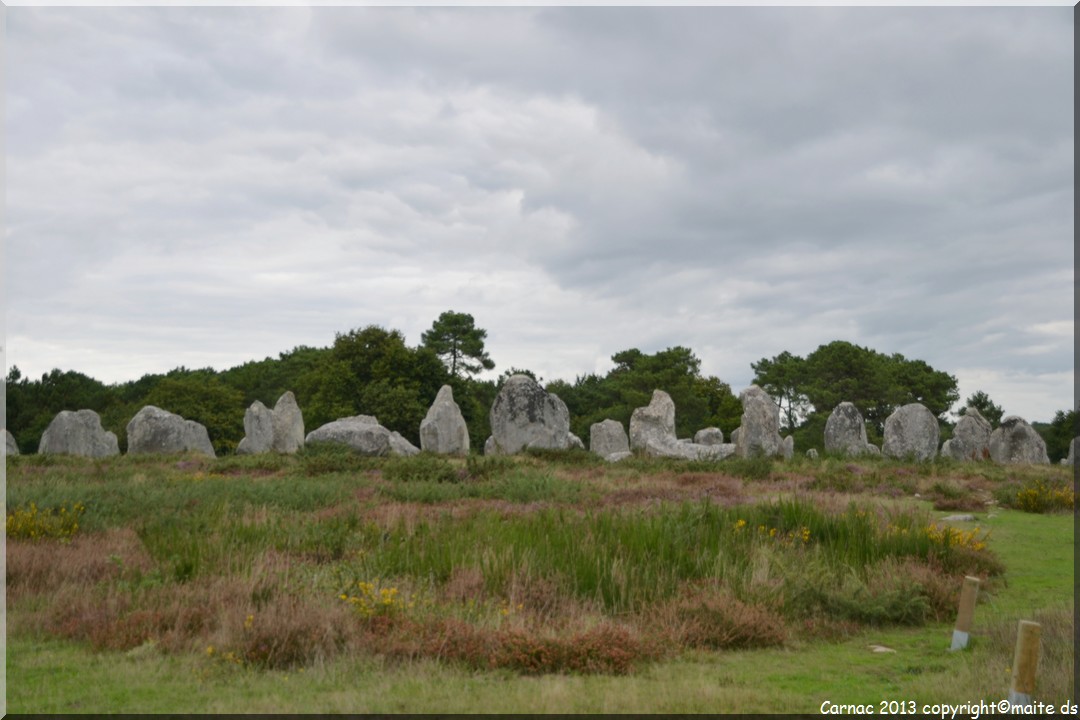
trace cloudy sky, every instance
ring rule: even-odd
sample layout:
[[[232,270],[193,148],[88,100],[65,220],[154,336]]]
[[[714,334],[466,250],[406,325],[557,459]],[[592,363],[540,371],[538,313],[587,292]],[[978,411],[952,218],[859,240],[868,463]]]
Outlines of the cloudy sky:
[[[305,345],[328,346],[336,333],[372,324],[400,329],[412,345],[444,309],[473,314],[497,368],[527,367],[548,380],[607,370],[616,351],[686,345],[737,392],[752,382],[751,362],[788,350],[802,356],[837,338],[918,359],[958,376],[962,398],[982,388],[1009,413],[1044,421],[1072,405],[1074,324],[1072,7],[980,8],[114,8],[14,8],[6,14],[6,361],[33,378],[58,366],[114,383],[179,366],[224,368]]]

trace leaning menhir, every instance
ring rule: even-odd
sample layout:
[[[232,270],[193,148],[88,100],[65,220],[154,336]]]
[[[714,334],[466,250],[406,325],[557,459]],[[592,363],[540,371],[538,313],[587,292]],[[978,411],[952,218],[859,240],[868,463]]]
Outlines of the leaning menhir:
[[[84,409],[77,411],[64,410],[57,414],[42,435],[38,450],[39,454],[62,454],[96,458],[119,455],[118,439],[113,432],[104,430],[99,415],[92,410]]]
[[[989,441],[989,451],[991,459],[996,463],[1009,464],[1048,464],[1049,460],[1045,442],[1035,429],[1023,419],[1017,416],[1008,416],[1002,420],[1001,426],[992,432]]]
[[[970,406],[964,409],[964,414],[957,423],[953,431],[953,436],[942,445],[940,456],[948,457],[961,461],[978,461],[990,458],[989,443],[992,432],[991,425],[976,408]]]
[[[937,418],[926,407],[919,403],[912,403],[896,409],[885,421],[882,454],[893,458],[923,461],[933,458],[938,451],[939,429]]]
[[[15,456],[19,455],[19,450],[14,436],[5,428],[4,432],[5,434],[5,440],[6,456]]]
[[[420,426],[420,446],[422,450],[439,454],[458,455],[468,455],[470,444],[467,426],[459,407],[454,400],[452,387],[443,384]]]
[[[732,433],[736,438],[736,454],[740,457],[748,457],[759,456],[772,457],[785,455],[784,441],[779,434],[779,407],[767,393],[755,384],[741,392],[739,398],[743,406],[742,421],[737,433]]]
[[[126,430],[129,454],[150,454],[177,453],[191,451],[215,457],[215,453],[205,426],[153,406],[144,406],[132,419],[128,424]]]
[[[512,454],[528,448],[568,449],[571,444],[569,436],[569,412],[564,402],[556,395],[545,391],[537,382],[527,375],[518,374],[510,377],[500,390],[490,410],[490,423],[492,434],[489,446],[485,446],[486,453],[490,450],[492,454]]]

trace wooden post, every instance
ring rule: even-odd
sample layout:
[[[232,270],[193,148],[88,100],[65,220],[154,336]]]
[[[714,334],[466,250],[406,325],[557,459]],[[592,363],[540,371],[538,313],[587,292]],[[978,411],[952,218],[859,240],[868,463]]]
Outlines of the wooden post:
[[[952,645],[950,649],[954,651],[966,648],[968,644],[978,592],[980,582],[978,578],[967,576],[964,581],[960,597],[958,614],[952,639]]]
[[[1012,669],[1012,680],[1009,695],[1009,702],[1014,706],[1030,706],[1032,702],[1032,695],[1034,691],[1040,646],[1041,625],[1032,621],[1020,620],[1018,628],[1018,633]]]

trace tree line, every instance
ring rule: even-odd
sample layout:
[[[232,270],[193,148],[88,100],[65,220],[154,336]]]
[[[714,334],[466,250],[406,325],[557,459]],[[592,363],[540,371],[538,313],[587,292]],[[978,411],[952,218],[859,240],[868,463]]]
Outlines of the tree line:
[[[469,429],[471,446],[479,452],[490,433],[489,410],[503,382],[515,372],[537,377],[530,369],[508,368],[494,380],[477,379],[479,372],[496,368],[484,347],[487,335],[470,314],[450,310],[440,314],[415,348],[407,344],[402,331],[371,325],[337,334],[329,347],[298,346],[274,358],[252,361],[224,370],[179,368],[126,382],[107,385],[80,372],[55,369],[35,381],[23,376],[16,365],[6,375],[7,425],[23,453],[35,453],[42,433],[60,410],[92,409],[101,416],[104,428],[116,432],[122,451],[126,451],[126,424],[144,405],[154,405],[205,425],[218,454],[232,453],[242,438],[244,410],[257,399],[270,407],[286,390],[294,392],[309,430],[343,417],[367,413],[419,446],[419,426],[442,384],[450,384]],[[948,411],[959,397],[956,378],[921,361],[883,353],[836,340],[801,358],[788,352],[752,363],[756,382],[778,402],[783,434],[794,434],[797,449],[822,448],[825,421],[833,408],[843,400],[854,402],[866,419],[869,439],[880,445],[885,418],[898,406],[919,401],[940,418],[944,440],[952,434]],[[701,372],[701,361],[689,347],[676,346],[650,354],[634,348],[614,353],[610,372],[547,382],[545,388],[565,401],[571,416],[571,430],[588,444],[590,425],[611,417],[627,426],[633,409],[647,405],[655,388],[668,392],[676,405],[676,435],[687,438],[703,427],[719,427],[728,435],[740,424],[742,407],[730,384]],[[1051,423],[1032,423],[1046,440],[1052,462],[1066,455],[1070,439],[1079,434],[1076,411],[1059,411]],[[980,390],[964,404],[976,406],[995,427],[1003,412]]]

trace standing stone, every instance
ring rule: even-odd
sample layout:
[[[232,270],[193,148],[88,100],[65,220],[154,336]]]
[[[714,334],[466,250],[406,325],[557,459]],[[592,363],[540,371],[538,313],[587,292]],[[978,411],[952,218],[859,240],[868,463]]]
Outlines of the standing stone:
[[[993,431],[989,440],[989,454],[994,462],[1004,464],[1049,464],[1045,442],[1035,429],[1019,416],[1010,416],[1003,419],[1000,427]]]
[[[76,412],[64,410],[57,414],[45,431],[39,444],[38,454],[61,454],[97,458],[118,455],[119,449],[116,435],[103,429],[99,415],[92,410],[84,409]]]
[[[494,437],[490,436],[485,440],[484,451],[484,455],[493,455],[497,453]]]
[[[292,391],[287,391],[276,402],[272,415],[273,437],[272,450],[279,453],[288,454],[294,454],[304,447],[305,438],[303,416]]]
[[[6,429],[4,430],[5,436],[6,456],[15,456],[19,455],[18,447],[14,436]]]
[[[245,437],[241,440],[236,449],[236,454],[258,454],[270,452],[273,446],[274,435],[273,420],[273,413],[260,401],[256,400],[245,412],[244,421]]]
[[[842,454],[854,457],[869,452],[867,448],[868,442],[864,419],[858,409],[853,403],[844,401],[840,403],[831,413],[826,423],[824,441],[825,451]]]
[[[615,453],[629,452],[628,437],[621,423],[612,419],[606,419],[601,422],[592,424],[590,428],[590,451],[606,458]]]
[[[569,434],[569,412],[564,402],[555,394],[546,392],[537,382],[527,375],[520,374],[509,377],[497,395],[490,411],[490,424],[494,441],[494,451],[498,454],[512,454],[528,448],[566,449],[570,447]]]
[[[1068,455],[1064,462],[1068,465],[1073,466],[1076,464],[1077,449],[1078,441],[1080,441],[1080,437],[1074,437],[1070,443]],[[17,448],[16,453],[17,455]]]
[[[724,443],[724,439],[722,431],[718,428],[714,427],[710,427],[696,431],[693,441],[695,444],[706,445],[719,445]]]
[[[954,429],[952,438],[943,444],[941,452],[942,457],[948,457],[961,461],[978,461],[990,458],[989,445],[992,428],[990,424],[975,407],[967,407],[964,414],[957,423]]]
[[[443,384],[420,426],[420,441],[422,450],[439,454],[456,455],[467,455],[470,447],[467,426],[459,407],[454,400],[452,387]]]
[[[161,454],[178,453],[191,451],[214,457],[215,453],[206,429],[203,425],[153,406],[144,406],[129,422],[126,429],[129,454]]]
[[[742,430],[741,426],[735,429],[731,434],[729,441],[734,445],[738,446],[740,437],[741,439]]]
[[[304,440],[306,444],[326,443],[346,445],[361,455],[384,456],[391,453],[391,431],[380,425],[375,417],[366,415],[358,415],[336,420],[326,424],[309,433]]]
[[[785,460],[791,460],[794,456],[794,437],[789,435],[783,439],[781,446],[781,454]]]
[[[653,393],[649,406],[634,409],[630,422],[629,442],[631,450],[642,450],[651,455],[659,454],[661,451],[677,444],[675,432],[675,405],[668,393],[657,389]]]
[[[933,458],[938,451],[939,429],[937,419],[926,407],[919,403],[912,403],[898,408],[886,419],[884,429],[884,440],[881,452],[886,456],[901,459],[924,461]]]
[[[782,454],[782,439],[779,433],[779,407],[768,394],[755,384],[740,393],[740,400],[744,409],[737,441],[737,454],[744,458],[756,456],[774,457]]]

